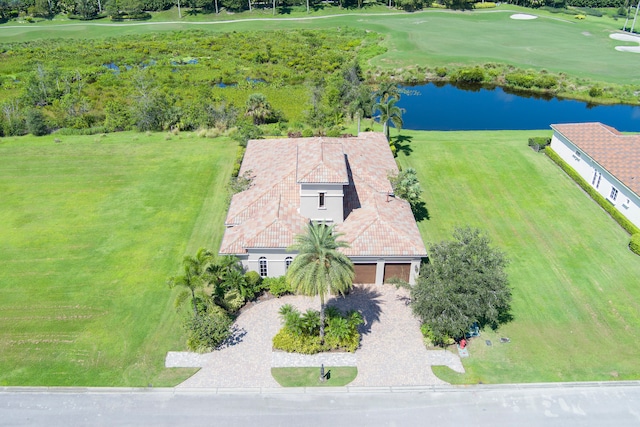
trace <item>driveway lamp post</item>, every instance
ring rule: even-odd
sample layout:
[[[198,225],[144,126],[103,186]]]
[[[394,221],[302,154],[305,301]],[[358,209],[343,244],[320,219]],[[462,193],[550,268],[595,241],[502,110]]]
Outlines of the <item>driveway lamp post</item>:
[[[322,382],[325,382],[326,380],[324,365],[322,363],[321,365],[320,372],[320,376],[319,380]]]

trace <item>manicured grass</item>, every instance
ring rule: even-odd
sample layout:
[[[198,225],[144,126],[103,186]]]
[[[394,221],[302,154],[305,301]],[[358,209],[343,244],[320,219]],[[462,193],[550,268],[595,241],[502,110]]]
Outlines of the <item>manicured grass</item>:
[[[235,156],[236,145],[233,141],[202,139],[185,133],[167,140],[164,134],[117,133],[104,136],[61,136],[0,138],[0,243],[0,385],[33,385],[154,386],[173,385],[189,376],[194,370],[164,370],[165,352],[185,348],[180,319],[173,307],[174,294],[166,285],[167,277],[176,273],[183,255],[203,246],[216,249],[221,238],[225,212],[225,188]]]
[[[9,23],[0,25],[0,42],[21,41],[52,37],[97,38],[183,29],[196,27],[220,32],[301,28],[334,28],[353,27],[376,31],[387,36],[384,45],[388,48],[388,52],[371,60],[373,65],[389,68],[397,68],[420,65],[430,67],[454,63],[467,64],[494,62],[510,64],[525,68],[541,69],[613,83],[640,83],[640,75],[634,71],[640,66],[640,54],[615,51],[614,46],[630,44],[609,39],[609,34],[621,28],[623,20],[615,21],[609,17],[589,17],[583,21],[573,19],[569,16],[552,14],[544,11],[503,5],[498,8],[464,13],[435,9],[409,14],[398,12],[381,14],[382,9],[361,11],[351,10],[347,11],[330,8],[310,14],[295,12],[291,15],[277,15],[275,21],[269,13],[260,12],[229,15],[200,15],[178,19],[175,11],[161,13],[151,22],[126,23],[62,21],[55,21],[42,24],[21,24]],[[534,13],[541,18],[529,21],[509,19],[514,12]]]
[[[274,378],[281,386],[286,387],[339,387],[347,385],[355,379],[357,375],[357,367],[325,367],[325,372],[328,379],[324,382],[319,381],[320,371],[320,367],[289,367],[287,368],[272,368],[271,371]]]
[[[451,373],[441,376],[449,382],[484,383],[640,379],[640,366],[637,362],[640,351],[640,342],[633,337],[640,326],[640,259],[628,249],[629,236],[594,202],[546,156],[527,147],[528,136],[550,135],[550,131],[449,132],[406,132],[402,133],[412,138],[409,157],[401,153],[398,158],[403,167],[413,166],[418,170],[430,219],[418,224],[426,243],[450,239],[454,226],[470,225],[485,230],[497,246],[506,252],[511,261],[508,271],[513,291],[513,321],[501,327],[498,332],[486,331],[469,345],[471,357],[464,360],[466,375]],[[510,344],[499,344],[499,337],[510,337]],[[487,338],[494,344],[489,347],[484,343]]]

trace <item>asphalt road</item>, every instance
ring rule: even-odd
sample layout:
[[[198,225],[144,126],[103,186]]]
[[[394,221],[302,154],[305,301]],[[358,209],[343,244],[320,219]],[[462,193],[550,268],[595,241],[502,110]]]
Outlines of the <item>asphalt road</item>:
[[[113,425],[154,426],[298,426],[457,426],[640,426],[640,382],[548,384],[489,386],[402,388],[280,389],[246,390],[239,389],[215,390],[190,389],[42,388],[0,388],[0,426],[109,426]]]

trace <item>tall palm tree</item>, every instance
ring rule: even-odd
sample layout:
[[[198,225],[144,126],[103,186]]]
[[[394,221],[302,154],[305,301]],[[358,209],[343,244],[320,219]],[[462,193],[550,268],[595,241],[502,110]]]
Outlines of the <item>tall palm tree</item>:
[[[398,101],[400,98],[400,90],[397,84],[393,82],[389,81],[384,81],[379,84],[378,89],[374,93],[374,97],[378,99],[378,102],[387,102],[391,98],[396,98]]]
[[[395,105],[399,99],[393,97],[389,97],[386,102],[381,100],[374,105],[373,111],[380,111],[379,119],[383,126],[383,130],[388,140],[390,140],[390,136],[389,121],[399,130],[402,128],[403,124],[402,115],[405,110]]]
[[[358,135],[360,132],[361,118],[370,117],[372,113],[372,108],[375,102],[374,93],[365,85],[360,85],[357,91],[358,91],[353,100],[348,106],[350,115],[352,119],[355,115],[357,118],[357,127]]]
[[[298,255],[294,259],[287,272],[287,279],[296,293],[308,296],[320,296],[320,335],[321,343],[324,343],[325,327],[325,294],[343,294],[352,287],[355,274],[353,264],[349,258],[337,249],[350,246],[345,242],[336,240],[342,235],[333,233],[334,227],[316,223],[309,223],[306,233],[295,236],[295,243],[288,250],[297,251]]]
[[[198,315],[196,300],[196,293],[200,292],[211,283],[212,277],[209,271],[209,267],[213,259],[213,254],[205,248],[201,248],[195,256],[185,256],[182,264],[183,274],[178,276],[174,276],[169,279],[167,283],[172,288],[177,286],[186,288],[178,297],[176,301],[177,306],[181,304],[190,294],[193,307],[194,316]]]

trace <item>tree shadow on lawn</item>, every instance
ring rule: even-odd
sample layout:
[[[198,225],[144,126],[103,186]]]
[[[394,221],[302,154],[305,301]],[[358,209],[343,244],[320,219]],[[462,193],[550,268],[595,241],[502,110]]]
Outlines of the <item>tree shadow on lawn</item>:
[[[361,313],[365,322],[359,326],[358,330],[361,335],[370,334],[372,323],[380,321],[380,316],[382,311],[381,306],[381,293],[374,288],[368,287],[354,286],[351,292],[344,297],[333,297],[327,304],[335,307],[344,312],[351,310],[355,310]]]
[[[394,144],[396,148],[396,153],[402,152],[405,156],[409,156],[413,151],[409,144],[412,142],[413,137],[404,135],[397,135],[394,139]]]

